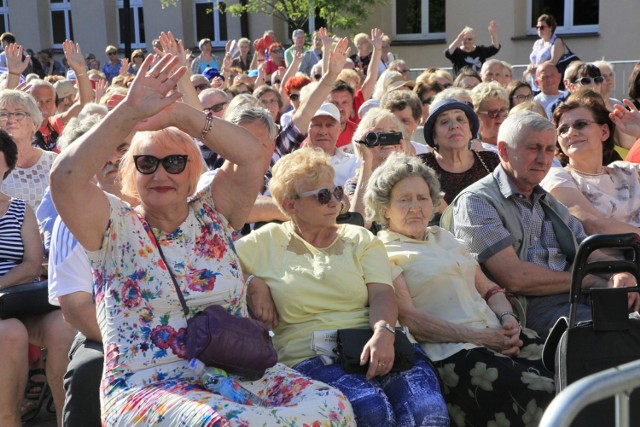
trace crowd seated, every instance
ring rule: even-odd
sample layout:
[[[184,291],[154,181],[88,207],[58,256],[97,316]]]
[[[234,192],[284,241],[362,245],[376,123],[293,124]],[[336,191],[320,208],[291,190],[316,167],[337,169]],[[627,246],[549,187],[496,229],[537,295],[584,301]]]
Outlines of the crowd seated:
[[[59,425],[385,425],[535,425],[553,396],[553,375],[540,364],[542,344],[555,320],[568,313],[570,272],[577,245],[589,234],[635,232],[640,224],[637,161],[640,151],[640,64],[629,77],[629,99],[613,99],[613,66],[605,61],[571,63],[561,75],[556,65],[565,48],[552,16],[540,15],[529,69],[521,80],[501,55],[497,22],[489,22],[490,45],[478,45],[476,31],[466,26],[443,52],[453,65],[453,72],[424,63],[420,74],[394,52],[392,40],[379,29],[339,39],[323,27],[310,34],[294,28],[290,45],[268,30],[257,40],[231,40],[217,51],[205,37],[190,52],[172,32],[165,33],[127,59],[111,44],[100,59],[70,40],[63,42],[63,59],[46,49],[30,56],[11,33],[1,34],[0,77],[0,232],[0,249],[0,290],[48,277],[50,303],[61,308],[44,314],[0,320],[0,425],[15,426],[38,410],[29,399],[39,384],[31,374],[41,367],[51,392]],[[189,368],[184,341],[187,318],[210,304],[221,305],[231,315],[257,318],[271,329],[279,362],[253,382],[229,373],[229,382],[257,397],[253,405],[206,388],[202,378]],[[364,373],[346,371],[337,354],[336,331],[349,328],[372,330],[358,357]],[[632,287],[636,278],[624,273],[591,279],[585,286]],[[400,371],[394,347],[403,329],[416,357]],[[189,309],[186,318],[169,273],[173,274]],[[577,320],[591,318],[587,300],[580,301]],[[638,311],[640,298],[629,298],[629,311]]]

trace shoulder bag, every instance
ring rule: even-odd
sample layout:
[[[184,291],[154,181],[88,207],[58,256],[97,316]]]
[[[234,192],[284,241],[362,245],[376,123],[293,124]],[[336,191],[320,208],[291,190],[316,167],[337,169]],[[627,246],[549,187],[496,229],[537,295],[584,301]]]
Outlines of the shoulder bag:
[[[574,53],[571,50],[564,40],[561,37],[564,47],[564,53],[557,62],[556,66],[562,77],[564,77],[564,73],[566,69],[571,62],[578,61],[581,59]]]

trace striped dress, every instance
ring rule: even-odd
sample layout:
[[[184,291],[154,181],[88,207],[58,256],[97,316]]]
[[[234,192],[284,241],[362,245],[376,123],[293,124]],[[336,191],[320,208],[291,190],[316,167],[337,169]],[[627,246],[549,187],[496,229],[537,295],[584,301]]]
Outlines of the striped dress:
[[[24,254],[24,245],[21,232],[26,210],[26,202],[21,199],[12,198],[8,210],[0,219],[0,276],[4,275],[14,267],[22,262]]]

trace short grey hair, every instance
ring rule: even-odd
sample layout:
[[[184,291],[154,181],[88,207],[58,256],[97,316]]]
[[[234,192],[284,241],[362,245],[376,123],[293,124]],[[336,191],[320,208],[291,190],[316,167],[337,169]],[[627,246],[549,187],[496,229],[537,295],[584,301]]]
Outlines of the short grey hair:
[[[503,62],[497,59],[489,59],[483,63],[480,74],[481,76],[485,74],[485,73],[491,66],[496,65],[500,65],[501,69],[504,74],[504,66]]]
[[[60,149],[62,151],[100,122],[104,116],[97,114],[92,115],[86,116],[82,119],[78,117],[72,118],[65,126],[61,136],[60,137],[57,142]]]
[[[501,141],[511,148],[516,148],[520,143],[522,139],[526,137],[525,131],[530,131],[541,132],[549,130],[553,130],[555,136],[555,127],[553,123],[539,114],[532,111],[519,111],[509,115],[501,125],[498,134],[498,141]]]
[[[483,82],[474,87],[471,92],[471,96],[475,113],[479,111],[481,103],[487,100],[503,100],[507,108],[509,105],[509,100],[507,92],[501,84],[496,81],[490,82]]]
[[[389,220],[384,216],[391,202],[391,194],[394,187],[401,181],[406,178],[417,176],[421,177],[427,184],[434,207],[434,214],[442,200],[443,194],[440,189],[440,184],[435,172],[429,167],[424,164],[419,158],[401,153],[392,153],[383,164],[374,171],[370,179],[364,196],[366,221],[375,222],[387,228]]]
[[[43,120],[43,116],[34,98],[28,93],[22,91],[10,89],[4,89],[0,91],[0,108],[5,108],[8,106],[19,107],[25,110],[29,115],[29,117],[38,129],[40,127]]]
[[[277,133],[276,125],[271,116],[270,112],[261,107],[249,106],[242,108],[236,108],[231,111],[229,115],[225,117],[226,120],[234,124],[239,125],[246,123],[252,123],[258,121],[262,122],[262,123],[268,131],[270,140],[274,140]]]
[[[262,104],[258,99],[253,96],[249,94],[238,94],[232,98],[228,105],[223,117],[225,120],[229,120],[229,116],[237,109],[252,107],[264,108]]]
[[[471,99],[471,92],[467,89],[460,87],[456,87],[452,86],[438,93],[432,99],[431,106],[445,99],[454,99],[457,101],[464,102],[468,99]]]

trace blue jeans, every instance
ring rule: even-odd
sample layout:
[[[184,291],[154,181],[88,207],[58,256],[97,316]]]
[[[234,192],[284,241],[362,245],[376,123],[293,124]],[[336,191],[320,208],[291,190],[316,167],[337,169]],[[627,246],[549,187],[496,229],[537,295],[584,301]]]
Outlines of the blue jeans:
[[[379,426],[395,426],[402,427],[425,426],[449,426],[449,417],[446,404],[440,390],[437,374],[425,360],[417,357],[412,369],[398,373],[392,373],[369,380],[362,374],[347,374],[339,364],[325,366],[318,356],[296,364],[293,368],[315,380],[321,381],[340,390],[352,404],[358,427]],[[424,354],[419,346],[415,345],[417,351]]]

